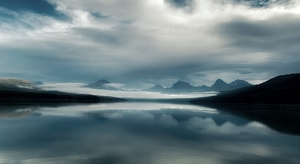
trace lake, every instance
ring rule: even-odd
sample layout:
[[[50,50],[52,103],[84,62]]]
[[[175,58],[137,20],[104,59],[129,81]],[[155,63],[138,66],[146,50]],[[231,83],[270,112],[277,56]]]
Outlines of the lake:
[[[300,135],[273,130],[277,127],[266,125],[253,119],[215,108],[185,104],[177,104],[146,102],[124,102],[122,103],[73,105],[69,106],[63,105],[56,105],[52,106],[38,105],[0,106],[0,163],[27,164],[55,164],[59,163],[82,164],[208,164],[282,164],[300,164]]]

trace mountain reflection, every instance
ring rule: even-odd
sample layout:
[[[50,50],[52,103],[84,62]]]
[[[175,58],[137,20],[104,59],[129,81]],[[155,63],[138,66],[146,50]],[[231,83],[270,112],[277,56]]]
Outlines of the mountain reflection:
[[[284,133],[296,135],[300,135],[300,106],[286,105],[246,105],[238,104],[240,105],[222,104],[206,104],[207,107],[215,108],[220,110],[221,111],[225,111],[235,115],[238,117],[240,117],[251,120],[258,121],[275,130],[281,133]]]
[[[118,164],[146,163],[144,164],[177,163],[195,164],[202,163],[224,164],[237,163],[299,163],[300,141],[298,136],[280,134],[261,123],[250,118],[242,117],[214,108],[195,106],[187,104],[143,103],[128,103],[105,104],[80,106],[42,107],[33,111],[30,116],[11,119],[0,119],[0,163],[78,163],[99,164],[97,163]],[[41,117],[32,117],[39,114]]]

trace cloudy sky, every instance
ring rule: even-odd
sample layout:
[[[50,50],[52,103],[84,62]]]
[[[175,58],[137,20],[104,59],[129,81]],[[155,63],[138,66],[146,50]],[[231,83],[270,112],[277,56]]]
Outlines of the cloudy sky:
[[[187,81],[194,85],[211,85],[218,77],[228,82],[238,79],[244,79],[255,84],[281,74],[300,72],[300,0],[108,0],[0,0],[0,77],[13,77],[52,82],[89,82],[104,78],[117,83],[127,83],[143,87],[152,84],[160,84],[167,86],[180,79]]]

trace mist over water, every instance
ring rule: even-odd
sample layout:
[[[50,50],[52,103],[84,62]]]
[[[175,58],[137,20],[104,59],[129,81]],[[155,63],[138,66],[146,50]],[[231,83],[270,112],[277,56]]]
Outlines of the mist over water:
[[[1,106],[0,119],[0,163],[55,163],[96,164],[100,163],[111,164],[133,164],[137,163],[152,164],[161,164],[178,163],[193,164],[204,163],[217,164],[256,163],[260,164],[271,163],[279,164],[284,163],[298,164],[300,160],[299,156],[300,150],[300,136],[280,133],[259,122],[239,117],[217,109],[187,104],[182,104],[130,102],[122,103],[100,104],[72,106],[50,107],[13,107]]]
[[[47,84],[44,84],[40,86],[38,86],[45,90],[53,90],[66,92],[75,93],[94,94],[92,95],[110,96],[124,98],[133,98],[150,99],[179,98],[191,98],[204,97],[216,95],[217,92],[198,92],[169,94],[156,92],[152,92],[143,90],[137,90],[139,89],[128,91],[125,90],[123,91],[105,90],[101,89],[97,89],[82,87],[87,84],[81,83],[51,83]]]

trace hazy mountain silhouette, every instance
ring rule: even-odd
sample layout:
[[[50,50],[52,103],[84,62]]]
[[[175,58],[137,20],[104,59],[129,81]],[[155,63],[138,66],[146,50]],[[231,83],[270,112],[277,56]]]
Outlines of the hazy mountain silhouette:
[[[228,84],[222,80],[221,79],[217,79],[213,85],[210,87],[214,90],[219,91],[223,90],[227,90]]]
[[[284,75],[278,76],[258,85],[246,87],[223,93],[216,96],[211,97],[207,98],[203,98],[192,100],[192,103],[203,103],[207,102],[218,103],[236,103],[259,104],[300,104],[300,74],[290,74],[288,75]]]
[[[110,83],[110,82],[104,79],[100,80],[99,80],[93,83],[89,83],[92,85],[100,85],[98,86],[102,85]]]
[[[156,85],[152,87],[148,90],[151,91],[156,92],[160,92],[165,90],[165,88],[160,85]]]
[[[251,86],[251,84],[243,80],[236,80],[228,84],[222,80],[221,79],[217,79],[214,84],[210,87],[205,85],[201,86],[195,87],[186,82],[179,80],[178,82],[174,83],[172,87],[168,88],[163,88],[162,86],[158,85],[155,86],[149,89],[149,91],[160,92],[183,92],[198,92],[217,91],[227,91],[236,89],[248,86]]]
[[[174,83],[172,87],[168,89],[172,90],[185,91],[193,90],[195,87],[191,86],[188,82],[186,82],[179,80],[178,82]]]
[[[119,88],[116,88],[110,85],[111,83],[108,81],[104,79],[100,80],[99,80],[93,83],[89,83],[89,84],[82,87],[86,87],[96,89],[111,90],[123,90]]]
[[[31,82],[36,85],[40,85],[45,84],[43,82],[39,81],[33,81],[35,82]]]

